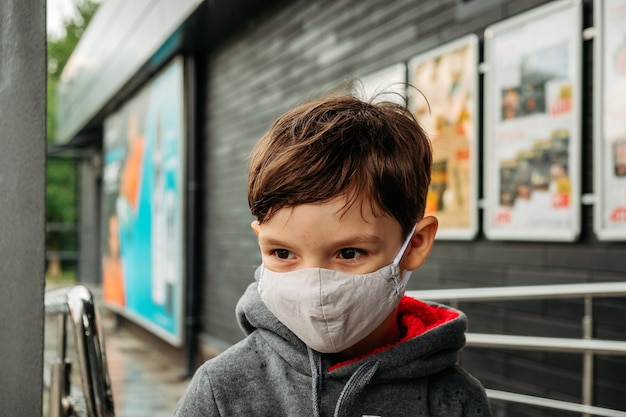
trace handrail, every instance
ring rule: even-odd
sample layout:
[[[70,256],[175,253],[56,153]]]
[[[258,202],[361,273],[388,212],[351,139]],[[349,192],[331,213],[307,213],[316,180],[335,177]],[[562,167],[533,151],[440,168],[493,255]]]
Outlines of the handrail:
[[[626,296],[626,282],[610,282],[608,283],[594,283],[574,284],[494,287],[450,289],[417,291],[407,291],[406,294],[412,297],[427,301],[489,301],[535,299],[551,299],[578,298],[586,296],[601,297],[607,297]]]
[[[540,337],[491,334],[473,333],[466,333],[466,342],[468,346],[522,350],[530,350],[549,351],[567,353],[581,353],[592,352],[597,354],[610,355],[626,355],[626,342],[608,340]]]
[[[469,288],[416,291],[407,291],[406,295],[426,301],[448,301],[454,306],[461,302],[529,300],[584,298],[585,312],[582,320],[584,337],[580,339],[475,333],[466,333],[466,342],[468,346],[491,349],[504,349],[550,351],[568,353],[579,353],[583,355],[583,371],[582,404],[490,389],[485,390],[490,399],[576,412],[581,413],[585,416],[593,415],[610,417],[626,415],[626,411],[591,406],[593,395],[593,355],[626,355],[626,342],[622,341],[593,339],[592,299],[603,297],[626,297],[626,282],[596,283],[497,287]]]
[[[615,410],[563,401],[538,397],[502,391],[487,389],[486,391],[489,398],[496,400],[506,401],[538,406],[542,407],[574,412],[583,413],[589,415],[608,417],[624,417],[625,411]]]
[[[50,409],[51,417],[63,417],[79,413],[88,417],[114,417],[114,407],[111,386],[106,359],[106,354],[103,337],[92,293],[85,286],[79,286],[47,292],[45,296],[45,307],[46,315],[58,315],[58,345],[57,360],[51,366]],[[78,402],[72,392],[69,380],[71,367],[66,355],[66,320],[69,316],[73,329],[76,353],[82,384],[83,402]]]

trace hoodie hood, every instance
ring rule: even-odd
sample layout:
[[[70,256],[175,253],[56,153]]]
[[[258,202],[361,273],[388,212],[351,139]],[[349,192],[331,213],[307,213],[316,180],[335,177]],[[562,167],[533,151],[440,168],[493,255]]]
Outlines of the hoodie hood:
[[[308,347],[273,315],[259,297],[256,281],[250,285],[236,307],[238,321],[247,337],[203,365],[196,373],[178,406],[175,415],[194,417],[209,416],[242,416],[253,415],[333,417],[378,416],[489,417],[490,411],[484,390],[478,382],[456,365],[458,353],[464,344],[465,317],[461,312],[436,304],[426,303],[404,296],[399,305],[399,320],[405,331],[402,339],[387,346],[380,347],[362,357],[342,361],[337,354],[322,354]]]
[[[462,312],[434,303],[426,303],[407,296],[402,297],[398,312],[400,321],[405,331],[403,338],[397,342],[377,349],[364,356],[338,363],[332,360],[333,355],[323,355],[310,349],[269,311],[258,294],[257,283],[253,282],[239,301],[236,308],[238,323],[247,336],[256,330],[263,337],[276,353],[301,373],[311,376],[315,372],[311,360],[319,358],[321,364],[320,371],[334,378],[349,378],[366,363],[376,363],[375,375],[376,379],[400,379],[424,377],[441,371],[455,364],[458,359],[458,354],[465,344],[466,318]]]

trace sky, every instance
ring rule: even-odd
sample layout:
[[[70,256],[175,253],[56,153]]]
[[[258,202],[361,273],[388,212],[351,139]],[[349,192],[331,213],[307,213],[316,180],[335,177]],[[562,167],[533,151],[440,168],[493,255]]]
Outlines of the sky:
[[[75,0],[47,0],[47,32],[49,36],[55,37],[59,37],[63,35],[63,21],[68,17],[72,16],[75,11],[75,5],[74,7]]]
[[[79,0],[47,0],[47,32],[49,36],[57,38],[64,35],[64,21],[75,14],[75,3],[79,2]],[[98,0],[97,3],[101,3],[105,0]]]

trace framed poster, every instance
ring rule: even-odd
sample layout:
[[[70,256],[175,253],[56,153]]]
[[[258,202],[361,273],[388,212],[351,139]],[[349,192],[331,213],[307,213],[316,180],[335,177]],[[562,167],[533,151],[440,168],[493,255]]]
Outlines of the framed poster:
[[[406,105],[406,65],[403,63],[398,63],[361,77],[353,84],[353,94],[363,100],[366,101],[372,100],[373,102],[384,101],[391,101],[402,105]]]
[[[111,308],[150,330],[175,346],[182,345],[182,323],[184,276],[183,258],[185,127],[183,91],[183,61],[178,57],[162,71],[120,109],[106,118],[104,125],[104,162],[102,208],[102,275],[103,301]]]
[[[484,227],[486,236],[492,239],[556,241],[574,241],[580,232],[580,130],[582,13],[580,0],[560,0],[537,8],[489,27],[485,30],[485,58],[487,69],[484,80],[484,131],[485,135],[484,158]]]
[[[477,231],[478,216],[477,203],[478,197],[477,188],[478,180],[477,159],[478,117],[477,113],[478,71],[478,38],[474,34],[462,38],[415,57],[408,62],[408,79],[409,85],[407,92],[409,107],[431,139],[433,148],[433,163],[430,187],[428,193],[425,214],[437,217],[439,221],[439,228],[436,237],[443,239],[472,239]]]
[[[594,228],[599,239],[608,240],[626,240],[626,0],[596,0],[594,12],[596,35],[594,46],[595,101],[594,110],[594,146],[594,184],[595,192]]]

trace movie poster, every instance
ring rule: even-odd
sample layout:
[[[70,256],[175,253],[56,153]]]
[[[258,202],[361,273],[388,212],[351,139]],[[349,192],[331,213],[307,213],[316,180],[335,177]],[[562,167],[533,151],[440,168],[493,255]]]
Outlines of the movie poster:
[[[406,65],[402,63],[398,63],[369,74],[368,74],[357,79],[353,86],[353,94],[363,100],[376,102],[383,101],[389,101],[403,105],[406,105]]]
[[[470,239],[475,236],[477,229],[477,183],[478,179],[477,164],[477,126],[478,40],[475,35],[470,35],[418,56],[410,60],[408,65],[409,85],[407,92],[409,107],[429,136],[433,147],[433,162],[430,188],[428,192],[425,215],[437,216],[439,223],[437,238],[444,239]]]
[[[104,160],[102,210],[102,278],[103,298],[107,305],[175,345],[182,344],[183,274],[183,236],[184,146],[185,140],[182,59],[176,59],[163,70],[119,110],[107,117],[104,124]]]
[[[485,197],[484,226],[487,237],[491,239],[568,241],[576,239],[580,229],[580,153],[581,47],[582,38],[580,1],[566,0],[545,5],[487,28],[485,32],[485,50],[487,69],[485,76],[485,164],[484,181]]]
[[[626,0],[595,1],[594,15],[596,19],[595,25],[597,29],[594,47],[595,54],[596,96],[594,116],[595,134],[595,191],[596,197],[594,214],[595,218],[595,232],[601,240],[626,240]]]

